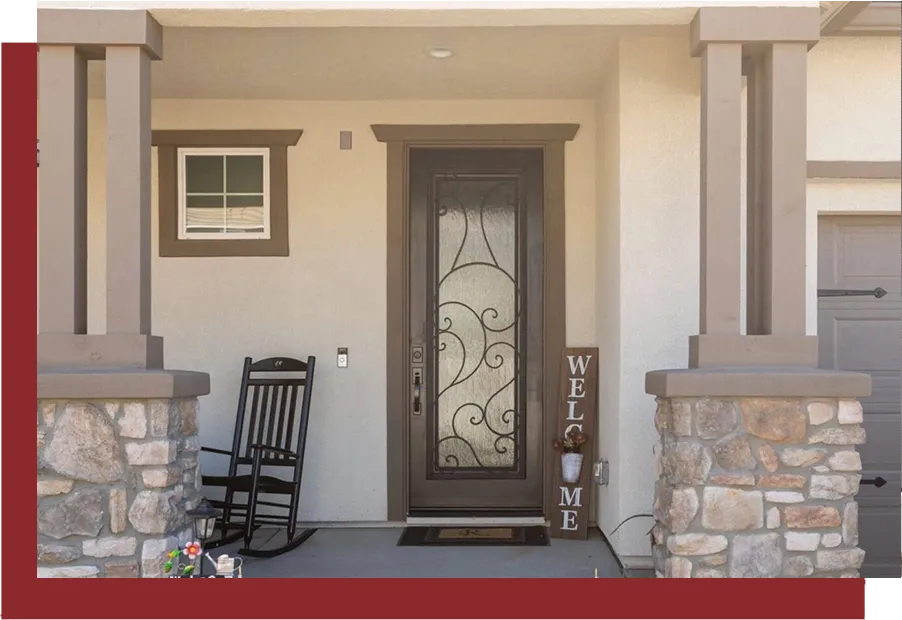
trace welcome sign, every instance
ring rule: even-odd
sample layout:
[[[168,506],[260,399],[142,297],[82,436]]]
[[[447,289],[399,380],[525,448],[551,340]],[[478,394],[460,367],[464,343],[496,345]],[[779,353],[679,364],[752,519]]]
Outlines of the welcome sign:
[[[598,378],[598,348],[566,348],[563,352],[561,368],[560,395],[555,428],[555,437],[562,438],[573,429],[581,430],[587,437],[587,442],[582,446],[583,462],[578,481],[574,483],[564,483],[560,453],[552,450],[548,445],[549,452],[555,461],[555,469],[553,498],[555,507],[550,517],[552,537],[585,540],[588,535],[589,506],[591,499],[592,471],[595,458]]]

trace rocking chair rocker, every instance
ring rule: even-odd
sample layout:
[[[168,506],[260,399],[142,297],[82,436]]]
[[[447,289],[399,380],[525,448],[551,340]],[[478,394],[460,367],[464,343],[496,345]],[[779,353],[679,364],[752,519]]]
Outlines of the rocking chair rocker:
[[[275,557],[298,547],[315,533],[315,528],[297,532],[297,517],[304,455],[314,374],[315,357],[311,356],[305,361],[282,357],[254,361],[249,357],[245,358],[239,394],[234,436],[231,451],[205,447],[200,450],[230,456],[228,476],[201,476],[204,486],[225,488],[225,500],[211,500],[211,504],[223,511],[221,522],[217,526],[221,536],[205,544],[209,550],[244,538],[244,548],[239,549],[238,554],[254,557]],[[264,525],[285,527],[288,539],[285,544],[274,548],[250,548],[255,532]],[[262,474],[263,467],[291,469],[291,479]],[[288,496],[288,504],[259,500],[260,494]],[[257,514],[258,505],[281,509],[273,514]],[[235,494],[246,494],[246,502],[236,501]],[[297,407],[301,389],[300,412]]]

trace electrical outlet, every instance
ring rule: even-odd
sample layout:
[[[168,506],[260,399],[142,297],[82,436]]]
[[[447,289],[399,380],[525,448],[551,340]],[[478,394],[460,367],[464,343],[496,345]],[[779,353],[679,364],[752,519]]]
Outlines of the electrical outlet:
[[[601,486],[607,486],[609,478],[609,463],[607,459],[602,459],[595,463],[593,469],[593,476],[596,483]]]
[[[337,353],[337,366],[340,368],[348,368],[348,348],[338,348]]]

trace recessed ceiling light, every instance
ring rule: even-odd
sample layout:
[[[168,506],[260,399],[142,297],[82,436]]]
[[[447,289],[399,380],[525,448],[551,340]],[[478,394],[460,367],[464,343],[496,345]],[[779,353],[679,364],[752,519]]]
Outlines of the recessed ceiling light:
[[[436,47],[429,50],[428,54],[434,58],[441,59],[449,58],[453,55],[453,51],[447,48]]]

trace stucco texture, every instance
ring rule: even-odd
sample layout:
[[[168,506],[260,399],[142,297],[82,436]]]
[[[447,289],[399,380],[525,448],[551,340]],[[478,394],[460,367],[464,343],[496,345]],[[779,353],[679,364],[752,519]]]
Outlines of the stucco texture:
[[[654,401],[643,389],[647,370],[686,367],[689,336],[698,331],[699,62],[689,56],[685,38],[621,39],[595,100],[302,102],[298,101],[155,100],[153,108],[154,129],[304,129],[299,145],[289,150],[290,257],[284,258],[158,258],[156,251],[156,205],[153,218],[153,333],[165,337],[167,367],[210,372],[213,392],[199,401],[202,444],[224,447],[230,440],[242,357],[316,354],[318,363],[300,518],[305,521],[380,521],[386,518],[385,301],[386,203],[385,146],[373,139],[370,123],[580,123],[580,132],[566,148],[567,341],[570,346],[600,346],[599,456],[611,460],[610,485],[596,493],[599,525],[608,534],[629,515],[651,512],[653,496]],[[809,160],[899,160],[899,41],[889,38],[823,40],[809,55]],[[816,328],[816,232],[818,211],[899,211],[899,182],[811,183],[808,198],[809,334]],[[89,106],[89,331],[104,332],[104,109],[99,99]],[[648,556],[650,519],[636,519],[623,526],[611,540],[621,556]],[[338,150],[338,133],[345,129],[354,132],[354,149]],[[336,368],[336,347],[349,347],[349,368]],[[222,460],[204,455],[202,465],[207,472],[222,471]]]
[[[164,337],[166,367],[210,372],[212,394],[200,399],[200,432],[203,445],[222,447],[230,445],[243,356],[318,356],[299,519],[306,521],[384,521],[386,517],[386,401],[385,374],[386,338],[386,145],[376,142],[369,125],[376,123],[422,124],[567,122],[582,125],[578,135],[566,146],[567,338],[571,346],[592,346],[595,342],[595,256],[594,107],[592,101],[298,102],[154,100],[154,129],[304,129],[299,145],[288,150],[290,253],[288,258],[160,258],[157,253],[156,179],[153,191],[153,333]],[[105,288],[104,103],[91,101],[89,152],[89,331],[100,334],[104,329]],[[205,472],[223,471],[227,458],[204,454],[201,462]],[[339,131],[353,131],[353,150],[339,150]],[[349,368],[336,368],[336,348],[349,348]]]

